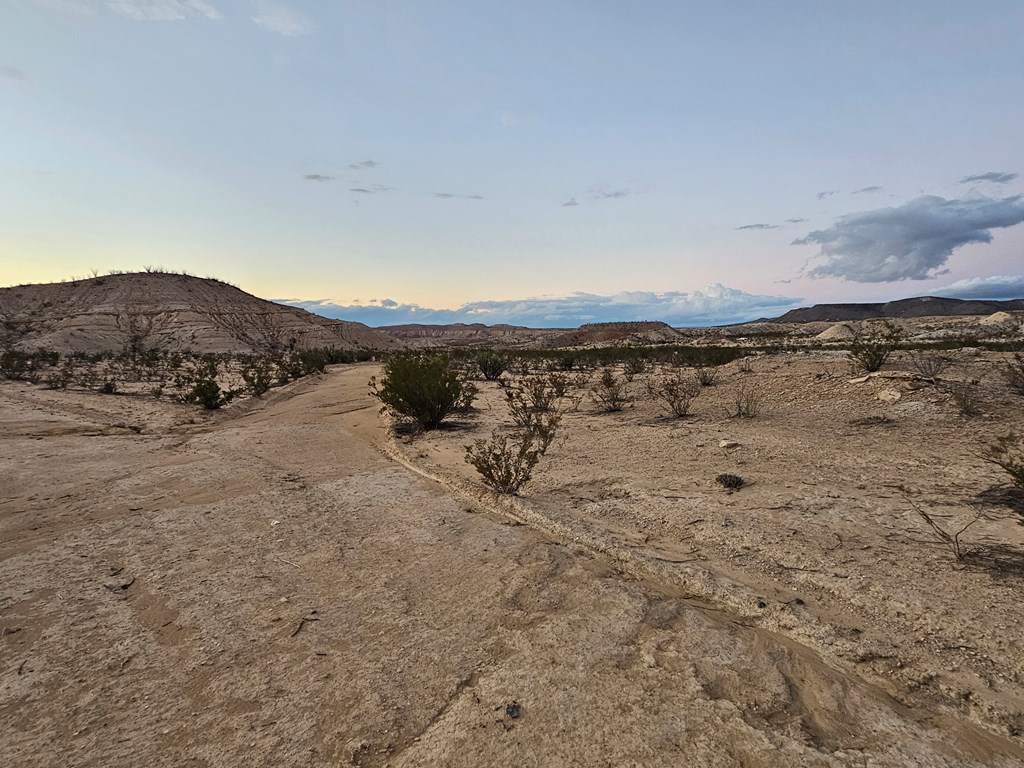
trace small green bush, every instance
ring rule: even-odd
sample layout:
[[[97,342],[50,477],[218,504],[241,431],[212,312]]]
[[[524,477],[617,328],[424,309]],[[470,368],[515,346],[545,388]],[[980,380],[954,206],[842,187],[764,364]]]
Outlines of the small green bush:
[[[462,396],[463,383],[451,368],[447,357],[436,355],[399,354],[388,358],[384,364],[380,381],[371,378],[371,394],[398,415],[412,420],[423,430],[435,429],[458,405]]]
[[[879,327],[868,331],[858,330],[851,341],[848,355],[852,364],[856,369],[868,372],[874,372],[879,371],[891,354],[896,349],[903,332],[896,326],[889,322],[885,322]]]
[[[626,381],[617,378],[611,368],[606,367],[602,371],[597,381],[590,390],[591,397],[595,404],[603,411],[608,413],[621,411],[631,400],[628,390],[628,385]]]
[[[484,378],[489,381],[493,381],[498,380],[507,369],[509,364],[508,359],[504,356],[498,353],[491,351],[485,351],[478,354],[475,359],[476,364]]]
[[[467,446],[465,460],[476,468],[482,477],[484,483],[500,493],[515,495],[532,476],[532,472],[538,462],[542,452],[536,444],[537,436],[528,430],[509,437],[493,433],[490,441],[482,439],[475,441],[473,445]]]

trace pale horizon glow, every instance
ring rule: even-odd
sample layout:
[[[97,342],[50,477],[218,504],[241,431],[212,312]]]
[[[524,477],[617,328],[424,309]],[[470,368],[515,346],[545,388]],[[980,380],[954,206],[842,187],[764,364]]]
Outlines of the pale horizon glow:
[[[885,300],[927,294],[1004,298],[1024,295],[1024,160],[1019,150],[1024,104],[1017,96],[1024,75],[1024,6],[1007,0],[972,6],[957,2],[725,4],[657,0],[637,6],[571,0],[482,3],[464,0],[321,3],[303,0],[11,0],[0,12],[0,107],[5,117],[0,153],[0,286],[155,266],[222,278],[262,297],[377,318],[383,300],[437,317],[586,318],[597,313],[730,322],[744,313],[825,302]]]

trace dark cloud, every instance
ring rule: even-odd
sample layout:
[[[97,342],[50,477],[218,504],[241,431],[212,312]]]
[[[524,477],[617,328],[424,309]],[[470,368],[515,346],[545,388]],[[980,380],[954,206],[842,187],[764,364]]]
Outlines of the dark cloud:
[[[352,170],[362,170],[371,169],[379,166],[382,163],[372,160],[365,160],[360,162],[350,164],[348,168]]]
[[[1024,274],[1014,276],[996,276],[973,278],[958,281],[948,286],[931,292],[932,295],[964,299],[986,299],[991,300],[1024,298]]]
[[[590,322],[658,320],[677,326],[705,326],[745,321],[778,314],[801,305],[801,300],[791,297],[754,295],[713,283],[702,291],[684,292],[623,292],[612,295],[600,295],[579,293],[566,297],[476,302],[454,309],[436,309],[384,300],[379,303],[344,305],[323,301],[278,300],[282,303],[303,308],[326,317],[358,321],[373,326],[395,325],[409,323],[440,324],[457,323],[514,324],[535,327],[573,327]]]
[[[575,198],[570,198],[569,200],[561,204],[562,207],[574,207],[579,205]]]
[[[631,191],[625,188],[616,189],[600,188],[595,188],[588,191],[588,195],[591,199],[596,200],[617,199],[624,198],[630,195]]]
[[[452,199],[475,200],[483,200],[484,197],[480,195],[466,195],[444,192],[433,192],[432,196],[439,199]]]
[[[819,192],[816,196],[818,200],[822,200],[827,197],[838,194],[838,190],[829,190],[825,191]]]
[[[883,190],[883,186],[874,185],[872,186],[868,186],[854,191],[852,194],[875,193]]]
[[[805,237],[792,242],[796,245],[818,245],[824,262],[807,273],[812,277],[837,277],[855,282],[868,283],[926,279],[938,275],[955,249],[967,244],[992,242],[991,229],[1011,227],[1024,221],[1024,204],[1018,196],[996,199],[979,196],[950,200],[934,196],[923,196],[898,207],[885,208],[841,216],[831,228],[811,232]]]
[[[13,66],[0,65],[0,79],[9,79],[24,82],[28,82],[29,78],[25,72]]]
[[[394,188],[382,185],[372,185],[368,187],[358,187],[350,188],[351,192],[366,194],[374,194],[384,192],[393,191]]]
[[[335,177],[328,175],[321,174],[317,173],[312,173],[310,174],[305,174],[302,178],[307,181],[321,182],[325,182],[334,181]]]
[[[977,182],[989,182],[1001,184],[1006,184],[1018,178],[1019,174],[1015,172],[993,172],[995,171],[981,174],[965,176],[959,182],[965,184]]]
[[[789,218],[784,221],[791,224],[802,223],[808,221],[808,219],[804,218]]]
[[[778,225],[768,224],[762,223],[753,224],[743,225],[736,228],[738,230],[767,230],[779,228]]]

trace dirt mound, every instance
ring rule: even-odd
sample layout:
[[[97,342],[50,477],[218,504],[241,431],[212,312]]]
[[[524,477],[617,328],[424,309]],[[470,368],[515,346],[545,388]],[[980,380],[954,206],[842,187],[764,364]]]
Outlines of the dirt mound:
[[[821,341],[842,341],[851,339],[856,335],[854,330],[848,323],[837,323],[818,334],[815,338]]]
[[[280,305],[255,297],[225,282],[169,273],[139,273],[107,276],[64,283],[28,285],[0,289],[0,342],[26,349],[46,348],[62,352],[117,352],[129,346],[177,351],[189,350],[202,353],[262,352],[283,349],[293,344],[299,348],[334,347],[340,349],[392,349],[402,344],[359,323],[326,319],[297,308]]]

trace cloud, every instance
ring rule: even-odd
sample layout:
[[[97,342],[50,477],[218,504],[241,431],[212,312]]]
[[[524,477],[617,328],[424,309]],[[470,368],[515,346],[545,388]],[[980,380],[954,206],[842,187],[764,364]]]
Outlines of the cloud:
[[[15,67],[6,65],[0,65],[0,79],[5,79],[14,80],[22,82],[29,82],[29,77],[25,72]]]
[[[767,230],[779,228],[778,225],[761,223],[744,225],[735,228],[738,230]]]
[[[256,4],[257,14],[252,17],[252,21],[265,29],[285,36],[294,37],[311,34],[314,28],[312,21],[304,15],[288,6],[274,0],[259,0]]]
[[[936,276],[956,248],[971,243],[987,243],[992,241],[991,229],[1009,227],[1024,222],[1024,206],[1019,195],[1002,199],[994,199],[977,195],[962,199],[947,200],[936,196],[922,196],[898,207],[883,208],[839,217],[831,228],[811,232],[805,237],[792,242],[796,245],[820,245],[819,256],[826,261],[808,272],[811,277],[836,277],[860,283],[892,282],[909,279],[921,280]]]
[[[107,0],[108,7],[116,13],[131,19],[142,21],[169,21],[182,20],[192,15],[197,15],[214,20],[224,19],[222,14],[213,7],[202,0]]]
[[[961,280],[943,288],[935,290],[931,294],[937,296],[965,299],[1019,299],[1024,298],[1024,274],[1014,276],[996,276],[972,278]]]
[[[300,307],[327,317],[363,322],[373,327],[411,323],[436,324],[464,323],[511,324],[550,328],[573,327],[590,322],[658,320],[677,326],[704,326],[746,321],[766,316],[774,316],[801,305],[801,300],[792,297],[755,295],[714,283],[703,290],[688,292],[623,292],[610,295],[579,293],[564,297],[474,302],[455,309],[435,309],[413,304],[403,304],[387,299],[379,303],[343,305],[325,301],[278,300],[279,303]]]
[[[875,193],[883,190],[883,186],[874,185],[872,186],[868,186],[854,191],[852,194]]]
[[[1001,184],[1006,184],[1018,178],[1019,174],[1015,172],[997,172],[993,171],[986,173],[966,176],[961,179],[960,183],[965,184],[977,182],[989,182]]]
[[[785,220],[787,224],[788,223],[794,224],[799,223],[803,223],[809,220],[805,218],[801,218],[797,217],[798,218],[789,218]]]
[[[382,164],[379,162],[371,159],[349,164],[348,168],[352,170],[359,170],[372,169]]]
[[[819,192],[816,196],[818,200],[822,200],[827,197],[838,194],[838,190],[829,190],[825,191]]]
[[[309,174],[305,174],[302,178],[307,181],[321,182],[325,182],[334,181],[335,177],[328,175],[321,174],[317,173],[311,173]]]
[[[464,195],[446,192],[432,192],[432,196],[439,199],[452,199],[475,200],[483,200],[484,197],[476,194],[472,195]]]
[[[579,205],[575,198],[571,198],[565,202],[561,204],[561,207],[574,207]]]
[[[587,191],[587,195],[593,200],[621,199],[630,196],[631,192],[628,188],[612,189],[600,187],[601,188],[592,188]]]

